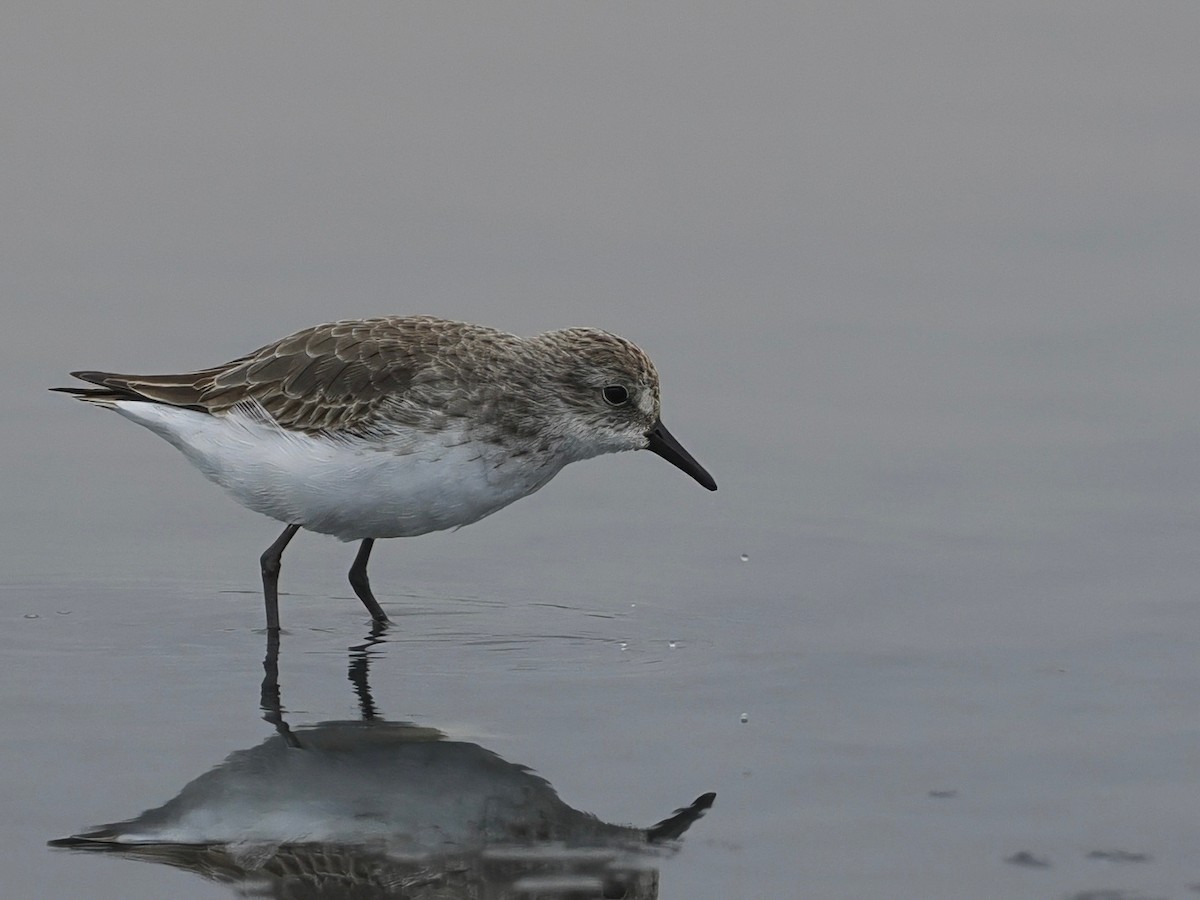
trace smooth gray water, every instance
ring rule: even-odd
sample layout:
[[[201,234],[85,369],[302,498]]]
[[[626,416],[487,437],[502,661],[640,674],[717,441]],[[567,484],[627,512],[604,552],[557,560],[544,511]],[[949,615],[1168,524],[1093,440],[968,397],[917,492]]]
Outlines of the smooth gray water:
[[[1190,898],[1200,883],[1200,664],[1198,636],[1200,247],[1200,13],[1191,4],[820,7],[773,4],[385,5],[324,10],[265,4],[14,4],[0,12],[5,335],[0,526],[0,710],[0,873],[5,897],[231,897],[235,890],[163,864],[46,848],[46,841],[166,803],[189,781],[276,734],[259,709],[265,647],[256,560],[278,529],[224,498],[166,444],[127,422],[44,391],[75,368],[160,371],[213,365],[306,324],[348,316],[421,311],[525,332],[590,323],[638,340],[664,376],[664,421],[721,485],[712,495],[649,453],[572,465],[541,493],[461,532],[379,544],[371,582],[398,626],[371,648],[371,693],[383,719],[434,729],[537,771],[570,806],[609,822],[647,826],[710,790],[717,801],[672,853],[651,859],[662,897],[966,898]],[[370,629],[344,578],[354,548],[302,534],[284,556],[279,686],[291,728],[358,717],[361,704],[347,673]]]

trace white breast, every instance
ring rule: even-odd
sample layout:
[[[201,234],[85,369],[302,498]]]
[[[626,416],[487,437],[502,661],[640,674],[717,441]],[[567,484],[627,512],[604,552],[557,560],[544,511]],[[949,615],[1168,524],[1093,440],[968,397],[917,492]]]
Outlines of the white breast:
[[[155,403],[119,401],[113,405],[124,416],[152,430],[177,447],[207,477],[229,491],[242,505],[278,520],[348,540],[410,536],[469,524],[542,487],[567,461],[526,456],[514,460],[500,446],[467,441],[461,430],[432,435],[404,430],[379,439],[334,439],[286,431],[273,422],[237,412],[219,416]]]

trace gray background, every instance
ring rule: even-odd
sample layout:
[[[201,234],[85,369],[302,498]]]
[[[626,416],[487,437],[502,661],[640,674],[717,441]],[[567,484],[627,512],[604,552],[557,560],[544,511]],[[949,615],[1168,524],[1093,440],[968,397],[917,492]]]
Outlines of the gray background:
[[[158,866],[48,852],[45,839],[155,806],[225,755],[270,733],[256,715],[262,644],[256,558],[278,529],[226,500],[166,445],[122,420],[44,392],[74,368],[169,372],[212,365],[315,321],[384,313],[431,313],[528,333],[582,323],[611,329],[642,344],[664,376],[664,420],[721,484],[711,495],[647,453],[574,465],[542,493],[464,531],[380,545],[371,568],[377,593],[403,626],[375,663],[375,687],[386,712],[478,741],[548,777],[568,801],[610,820],[649,823],[712,788],[718,803],[662,869],[662,897],[1059,897],[1094,888],[1128,889],[1130,897],[1188,897],[1198,881],[1197,451],[1200,236],[1200,13],[1194,4],[533,4],[5,3],[0,13],[0,254],[4,331],[0,493],[2,704],[0,861],[6,896],[227,897],[227,890]],[[343,580],[353,549],[303,534],[284,558],[284,698],[298,722],[352,715],[344,651],[366,628]],[[1151,854],[1151,863],[1118,865],[1085,857],[1112,848]],[[1048,870],[1005,864],[1020,849],[1049,858]]]

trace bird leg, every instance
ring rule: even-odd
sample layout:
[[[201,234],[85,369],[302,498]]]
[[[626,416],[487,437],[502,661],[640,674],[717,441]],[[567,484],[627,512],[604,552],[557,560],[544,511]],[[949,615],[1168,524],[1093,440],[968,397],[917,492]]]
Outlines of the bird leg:
[[[372,538],[366,538],[362,542],[348,575],[350,584],[375,621],[383,623],[390,621],[371,591],[367,573],[367,565],[374,541]]]
[[[260,561],[264,592],[267,626],[268,631],[278,631],[280,627],[278,605],[278,579],[281,567],[281,558],[283,551],[299,529],[300,525],[293,524],[287,526],[279,538],[260,556]]]

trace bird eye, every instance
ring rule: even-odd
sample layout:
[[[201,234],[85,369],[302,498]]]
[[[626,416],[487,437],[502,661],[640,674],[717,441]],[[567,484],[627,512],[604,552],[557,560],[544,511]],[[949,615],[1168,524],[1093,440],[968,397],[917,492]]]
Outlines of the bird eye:
[[[609,385],[603,388],[602,392],[605,402],[612,406],[620,406],[625,404],[629,399],[629,392],[623,385]]]

